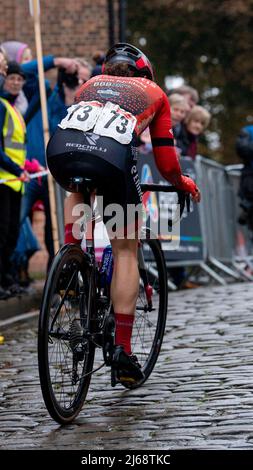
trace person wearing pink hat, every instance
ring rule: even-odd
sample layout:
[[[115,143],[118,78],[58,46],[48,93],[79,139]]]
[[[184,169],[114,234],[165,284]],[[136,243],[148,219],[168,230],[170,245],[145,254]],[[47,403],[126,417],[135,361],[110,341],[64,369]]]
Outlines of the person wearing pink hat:
[[[25,43],[17,41],[5,41],[7,42],[3,42],[0,46],[1,48],[5,53],[5,54],[8,58],[9,61],[15,61],[21,64],[28,62],[32,60],[32,53],[30,47]]]

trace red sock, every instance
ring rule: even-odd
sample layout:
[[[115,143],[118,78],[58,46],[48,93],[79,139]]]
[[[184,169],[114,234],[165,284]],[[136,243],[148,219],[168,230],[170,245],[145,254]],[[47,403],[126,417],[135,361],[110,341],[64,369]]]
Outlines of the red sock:
[[[124,349],[127,354],[131,354],[131,341],[132,331],[134,319],[134,315],[128,314],[115,313],[116,330],[115,333],[115,345],[121,345],[125,348]]]
[[[67,244],[71,243],[80,244],[81,240],[76,239],[73,234],[73,224],[71,223],[65,225],[65,230],[64,243]]]

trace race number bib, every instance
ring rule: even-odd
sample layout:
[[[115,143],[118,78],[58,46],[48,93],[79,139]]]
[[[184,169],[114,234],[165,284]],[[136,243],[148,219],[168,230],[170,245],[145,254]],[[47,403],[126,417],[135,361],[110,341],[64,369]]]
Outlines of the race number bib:
[[[84,132],[91,130],[94,126],[103,108],[102,104],[96,101],[87,102],[81,101],[79,104],[75,104],[68,108],[67,112],[67,116],[57,125],[63,129],[70,128],[80,130]]]
[[[83,101],[68,108],[68,115],[60,122],[59,126],[63,129],[70,128],[80,130],[84,132],[92,130],[96,134],[113,138],[122,144],[128,144],[131,142],[133,133],[137,119],[130,113],[123,109],[118,105],[108,102],[104,106],[100,103],[96,101],[86,102]]]
[[[104,136],[110,137],[116,140],[122,144],[128,144],[131,142],[134,128],[137,120],[132,114],[124,110],[117,105],[110,102],[107,102],[102,111],[98,119],[94,128],[94,133]]]

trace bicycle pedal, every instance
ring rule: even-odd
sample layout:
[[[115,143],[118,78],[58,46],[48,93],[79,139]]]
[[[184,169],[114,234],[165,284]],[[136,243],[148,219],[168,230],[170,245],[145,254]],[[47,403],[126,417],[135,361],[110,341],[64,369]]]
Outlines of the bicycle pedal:
[[[67,297],[76,297],[76,292],[73,290],[69,290],[67,293]],[[59,292],[61,297],[63,297],[65,295],[66,291],[67,290],[60,290]]]
[[[111,370],[111,386],[114,387],[118,384],[119,384],[128,388],[138,383],[138,381],[132,377],[120,375],[119,377],[118,375],[118,371],[112,367]]]
[[[118,378],[118,382],[122,384],[133,384],[138,383],[134,378],[126,376],[121,376]]]

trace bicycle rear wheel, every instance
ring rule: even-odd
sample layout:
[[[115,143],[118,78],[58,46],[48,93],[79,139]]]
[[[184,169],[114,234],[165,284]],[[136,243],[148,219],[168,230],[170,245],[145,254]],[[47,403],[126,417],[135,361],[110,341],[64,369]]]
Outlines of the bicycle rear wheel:
[[[84,333],[90,330],[89,299],[91,269],[86,256],[78,246],[72,245],[64,245],[54,258],[45,286],[43,296],[39,320],[38,337],[38,359],[40,380],[43,397],[48,411],[53,419],[62,424],[70,423],[81,410],[88,391],[94,359],[95,346]]]
[[[132,347],[132,353],[136,355],[144,373],[144,379],[138,383],[133,385],[125,384],[129,388],[137,388],[145,382],[151,373],[159,356],[164,334],[166,322],[168,297],[167,276],[166,266],[163,254],[159,240],[148,238],[140,241],[139,257],[140,286],[136,309],[131,343]],[[149,285],[148,290],[145,286]]]

